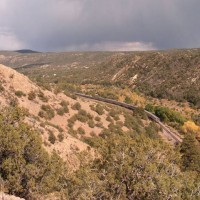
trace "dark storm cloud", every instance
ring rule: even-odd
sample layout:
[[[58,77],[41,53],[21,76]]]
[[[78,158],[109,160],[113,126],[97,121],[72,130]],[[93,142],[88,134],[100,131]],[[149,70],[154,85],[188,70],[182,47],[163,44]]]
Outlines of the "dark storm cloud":
[[[132,50],[137,49],[142,50],[156,48],[160,49],[167,48],[200,47],[200,26],[199,24],[200,14],[199,10],[200,6],[200,0],[99,0],[7,0],[0,0],[0,48],[5,49],[28,48],[47,51],[78,50]]]

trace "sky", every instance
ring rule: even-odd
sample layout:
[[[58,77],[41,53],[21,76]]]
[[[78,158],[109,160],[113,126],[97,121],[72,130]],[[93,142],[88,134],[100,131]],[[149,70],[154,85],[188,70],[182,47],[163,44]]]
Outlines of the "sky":
[[[6,50],[29,49],[41,51],[120,51],[149,50],[178,48],[196,48],[200,47],[200,0],[0,0],[0,50]]]

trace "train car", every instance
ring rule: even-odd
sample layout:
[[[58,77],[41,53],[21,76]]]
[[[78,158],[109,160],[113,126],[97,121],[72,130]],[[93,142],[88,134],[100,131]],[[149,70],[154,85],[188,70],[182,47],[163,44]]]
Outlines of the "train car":
[[[160,122],[160,120],[157,116],[146,110],[145,111],[145,112],[149,118],[157,122]]]

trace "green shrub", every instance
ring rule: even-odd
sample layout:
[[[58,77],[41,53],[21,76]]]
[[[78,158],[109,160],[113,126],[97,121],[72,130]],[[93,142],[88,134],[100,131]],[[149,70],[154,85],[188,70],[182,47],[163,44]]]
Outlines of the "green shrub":
[[[67,91],[64,91],[64,94],[69,97],[75,100],[77,99],[77,96],[76,95],[71,93]]]
[[[102,119],[98,116],[96,116],[95,119],[95,121],[99,121],[98,122]]]
[[[145,135],[149,137],[150,138],[155,139],[156,138],[160,138],[159,134],[158,136],[159,127],[155,122],[151,122],[146,128],[145,126]]]
[[[69,113],[69,111],[68,107],[63,107],[63,109],[65,113]]]
[[[45,118],[45,112],[43,111],[39,111],[38,116],[42,118]]]
[[[89,120],[88,123],[88,124],[90,128],[94,128],[95,126],[95,124],[93,120]]]
[[[12,107],[16,107],[18,104],[18,99],[14,97],[11,97],[9,103],[10,106]]]
[[[190,133],[186,134],[180,147],[181,147],[180,151],[182,154],[182,161],[183,169],[185,170],[198,171],[200,174],[200,148],[198,140],[195,138],[194,134]]]
[[[145,110],[149,111],[150,112],[154,113],[154,106],[152,104],[148,104],[145,106]]]
[[[62,100],[60,104],[62,107],[67,107],[69,104],[70,103],[64,100]]]
[[[165,122],[175,122],[182,125],[186,120],[180,113],[170,109],[166,107],[158,106],[153,106],[148,104],[145,108],[147,110],[154,113],[156,116],[160,118],[160,120],[164,121]]]
[[[75,113],[76,120],[80,121],[84,123],[87,122],[87,121],[92,119],[93,117],[88,113],[84,110],[80,109],[82,110],[78,110],[80,111],[76,114]]]
[[[104,110],[102,106],[103,105],[98,104],[95,106],[91,106],[92,111],[93,110],[100,115],[103,115],[104,114]]]
[[[96,135],[97,134],[93,131],[91,131],[90,134],[91,137],[95,137]]]
[[[117,121],[116,124],[117,125],[121,127],[123,127],[124,123],[121,121]]]
[[[33,91],[32,91],[28,93],[28,99],[30,100],[34,100],[36,97],[36,93]]]
[[[125,98],[125,103],[130,104],[134,103],[133,102],[131,98],[127,96]]]
[[[64,134],[60,132],[58,135],[58,139],[60,143],[61,142],[64,140]]]
[[[63,116],[65,113],[65,111],[63,107],[60,108],[56,110],[56,111],[58,115]]]
[[[78,114],[85,116],[87,116],[87,112],[85,110],[81,109],[82,110],[79,110]]]
[[[42,105],[41,107],[42,111],[40,111],[38,115],[43,118],[48,119],[52,119],[55,115],[54,110],[48,105]]]
[[[21,91],[17,90],[19,91],[15,91],[15,95],[18,97],[26,96],[26,94]]]
[[[109,122],[113,122],[112,118],[108,115],[106,118],[107,121]]]
[[[109,112],[109,115],[114,118],[116,118],[120,113],[120,111],[116,109],[112,108]]]
[[[73,126],[77,119],[77,115],[76,115],[72,116],[72,117],[68,119],[68,126],[69,128],[73,128]]]
[[[77,130],[78,134],[83,135],[85,134],[85,130],[81,127],[80,126]]]
[[[116,115],[112,118],[116,121],[120,120],[120,119],[119,115]]]
[[[53,127],[59,131],[59,132],[63,132],[64,131],[63,128],[62,128],[59,126],[52,123],[48,121],[46,121],[45,124],[46,125],[52,126]]]
[[[139,127],[144,126],[140,118],[135,117],[128,113],[125,115],[125,119],[124,126],[125,126],[130,129],[135,130],[139,131],[137,132],[140,133],[141,131],[139,128]]]
[[[49,135],[48,139],[51,144],[54,144],[56,142],[56,138],[53,132],[51,131],[49,131]]]
[[[77,134],[78,134],[76,130],[73,130],[73,128],[70,128],[68,132],[69,134],[76,138],[77,138]]]
[[[42,105],[41,108],[42,110],[47,111],[52,108],[48,105]]]
[[[60,104],[62,107],[58,109],[57,110],[57,114],[63,116],[64,114],[69,112],[68,105],[70,104],[68,102],[63,100]]]
[[[48,98],[46,97],[42,91],[39,91],[38,96],[40,100],[44,102],[48,102]]]
[[[200,126],[200,114],[193,114],[192,116],[192,120],[199,126]]]
[[[103,123],[101,122],[97,122],[95,126],[101,128],[103,128]]]
[[[80,113],[76,114],[76,116],[77,120],[84,123],[88,121],[88,119],[87,115],[82,115]]]
[[[147,115],[144,110],[144,109],[140,107],[136,107],[138,108],[135,108],[133,112],[133,116],[135,116],[141,119],[147,120],[148,119]]]
[[[81,106],[79,102],[76,102],[72,107],[73,110],[80,110],[81,108]]]

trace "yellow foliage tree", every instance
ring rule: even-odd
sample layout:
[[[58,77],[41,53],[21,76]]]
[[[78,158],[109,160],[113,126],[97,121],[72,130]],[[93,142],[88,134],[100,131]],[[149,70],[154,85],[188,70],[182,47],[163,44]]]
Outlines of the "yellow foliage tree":
[[[188,121],[186,122],[185,122],[182,128],[185,134],[186,133],[190,132],[194,134],[195,134],[196,138],[200,139],[200,126],[196,125],[193,121]]]

